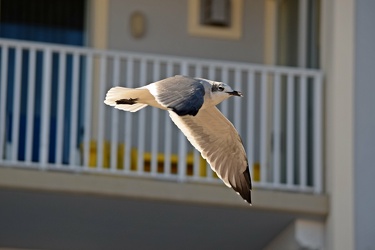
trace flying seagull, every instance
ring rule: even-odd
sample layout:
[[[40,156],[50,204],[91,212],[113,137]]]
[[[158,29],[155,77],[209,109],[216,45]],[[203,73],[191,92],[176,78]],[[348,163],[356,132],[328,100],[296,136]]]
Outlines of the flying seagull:
[[[132,112],[135,112],[149,105],[158,108],[168,111],[172,120],[183,133],[191,143],[201,154],[203,158],[207,160],[211,167],[228,187],[232,187],[244,200],[251,204],[251,191],[252,187],[247,158],[240,136],[232,124],[218,109],[216,105],[228,98],[232,96],[237,96],[242,97],[241,92],[236,91],[226,84],[201,78],[194,78],[178,75],[176,76],[167,78],[136,89],[131,88],[115,87],[111,88],[107,93],[104,103],[119,109]]]

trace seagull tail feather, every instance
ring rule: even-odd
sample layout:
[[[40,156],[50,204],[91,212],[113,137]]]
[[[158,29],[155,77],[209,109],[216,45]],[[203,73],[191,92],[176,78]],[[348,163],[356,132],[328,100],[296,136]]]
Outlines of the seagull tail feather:
[[[120,87],[113,87],[107,92],[106,97],[104,103],[106,104],[114,107],[121,110],[133,112],[139,111],[140,109],[144,108],[148,105],[147,104],[139,102],[140,97],[142,96],[142,92],[146,91],[143,89],[136,89]]]

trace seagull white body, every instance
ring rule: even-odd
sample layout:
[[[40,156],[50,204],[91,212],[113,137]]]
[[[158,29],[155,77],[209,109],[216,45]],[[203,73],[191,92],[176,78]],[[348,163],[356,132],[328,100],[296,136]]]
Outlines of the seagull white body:
[[[161,109],[167,110],[172,120],[192,144],[208,162],[212,168],[228,187],[232,187],[242,198],[251,204],[251,181],[246,154],[242,142],[238,133],[234,127],[230,122],[215,106],[231,96],[243,96],[240,92],[234,91],[231,87],[224,83],[198,78],[192,78],[184,76],[175,76],[158,81],[137,89],[119,87],[115,87],[109,90],[106,96],[105,103],[106,104],[125,111],[135,112],[149,105]]]

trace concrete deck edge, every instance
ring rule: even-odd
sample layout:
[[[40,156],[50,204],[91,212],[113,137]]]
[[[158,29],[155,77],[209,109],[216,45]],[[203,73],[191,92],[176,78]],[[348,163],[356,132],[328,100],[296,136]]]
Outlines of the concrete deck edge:
[[[44,171],[32,169],[22,169],[16,168],[0,167],[0,187],[49,191],[57,192],[85,193],[89,194],[119,196],[146,199],[182,202],[189,202],[210,205],[222,205],[243,208],[272,210],[282,212],[286,212],[297,213],[322,217],[326,216],[328,212],[328,197],[325,195],[319,195],[280,191],[257,189],[253,190],[253,204],[251,207],[230,189],[224,185],[217,185],[197,183],[181,183],[175,182],[132,177],[108,175],[84,173],[78,173],[51,171]]]

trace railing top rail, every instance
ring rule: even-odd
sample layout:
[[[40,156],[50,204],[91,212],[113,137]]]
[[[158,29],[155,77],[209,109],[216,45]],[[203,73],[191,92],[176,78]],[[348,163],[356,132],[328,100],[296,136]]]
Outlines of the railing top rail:
[[[67,53],[73,53],[97,55],[99,56],[104,55],[112,57],[133,57],[131,58],[171,62],[176,62],[183,61],[189,64],[196,64],[211,65],[217,67],[229,68],[254,71],[265,72],[265,73],[270,72],[282,74],[296,74],[308,77],[322,77],[323,74],[321,70],[315,69],[298,68],[294,67],[280,66],[267,65],[242,62],[235,62],[222,60],[218,60],[199,58],[186,57],[148,53],[134,52],[114,50],[107,50],[67,45],[62,45],[38,42],[23,41],[17,40],[0,38],[0,45],[4,45],[10,47],[16,47],[31,48],[37,50],[45,50],[47,47],[53,51],[59,51]]]

